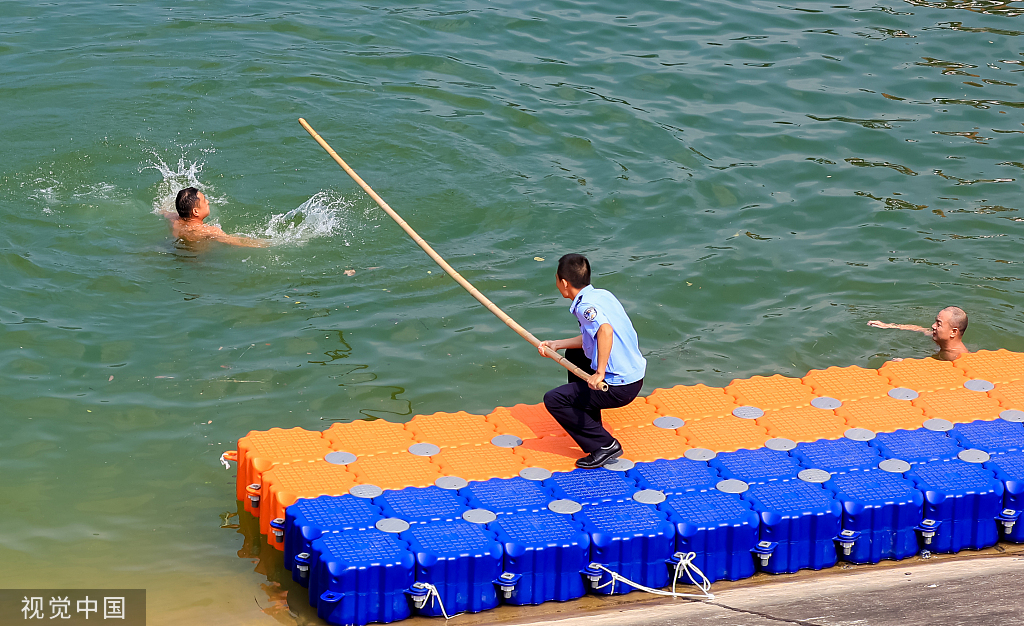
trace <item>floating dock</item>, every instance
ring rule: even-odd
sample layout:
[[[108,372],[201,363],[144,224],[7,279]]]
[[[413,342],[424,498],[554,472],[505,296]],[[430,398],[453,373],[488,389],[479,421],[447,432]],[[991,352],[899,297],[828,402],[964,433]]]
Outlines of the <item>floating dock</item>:
[[[487,416],[461,412],[416,416],[403,425],[380,420],[335,424],[323,433],[296,428],[249,432],[225,458],[238,462],[237,495],[298,582],[309,588],[309,599],[320,617],[333,624],[389,623],[414,615],[441,616],[492,609],[502,603],[526,605],[575,599],[587,593],[617,593],[670,587],[698,597],[715,580],[739,580],[760,571],[776,573],[911,557],[921,551],[948,552],[989,547],[999,541],[1024,542],[1024,522],[1016,523],[1024,504],[1024,354],[998,350],[967,354],[953,363],[923,358],[889,362],[876,371],[855,366],[811,371],[800,380],[777,375],[736,380],[723,389],[697,385],[658,389],[625,407],[602,412],[604,424],[622,444],[626,456],[599,470],[576,470],[573,462],[583,454],[540,404],[497,408]]]

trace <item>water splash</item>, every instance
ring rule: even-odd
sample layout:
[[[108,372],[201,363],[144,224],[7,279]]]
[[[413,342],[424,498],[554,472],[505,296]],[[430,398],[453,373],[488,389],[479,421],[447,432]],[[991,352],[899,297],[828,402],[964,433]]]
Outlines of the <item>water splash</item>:
[[[42,213],[49,215],[53,213],[52,207],[60,203],[59,195],[61,190],[61,184],[59,180],[52,178],[38,177],[31,181],[31,184],[35,189],[27,193],[27,198],[40,204]],[[22,187],[26,186],[24,182],[20,186]]]
[[[282,214],[273,215],[265,229],[255,235],[272,240],[276,244],[301,244],[315,238],[340,235],[342,244],[347,246],[352,245],[350,241],[353,231],[349,217],[355,213],[354,204],[336,192],[330,191],[319,191],[298,207]],[[366,211],[359,211],[359,217],[369,217]]]
[[[48,171],[48,175],[34,175],[30,180],[19,182],[19,188],[23,190],[25,199],[38,206],[44,215],[51,215],[72,204],[86,204],[91,202],[123,198],[125,193],[112,183],[102,182],[76,184],[65,179],[72,175],[65,172],[56,174],[51,170],[43,170],[43,174]]]
[[[154,170],[161,174],[162,180],[158,183],[156,196],[153,202],[152,213],[161,214],[174,210],[174,200],[180,190],[189,187],[195,187],[204,193],[211,204],[215,205],[221,203],[222,199],[212,196],[200,179],[205,163],[204,159],[194,160],[187,159],[183,149],[182,154],[179,158],[176,166],[169,166],[157,152],[150,150],[153,159],[139,167],[139,171]]]
[[[354,204],[335,191],[325,190],[315,194],[299,206],[286,212],[272,215],[265,227],[255,226],[238,233],[254,237],[268,239],[275,245],[301,245],[312,239],[340,235],[340,243],[350,247],[353,235],[358,228],[357,221],[372,221],[377,217],[372,208],[356,209]],[[176,165],[170,165],[155,151],[151,151],[152,159],[141,165],[138,171],[155,170],[160,173],[162,178],[157,187],[152,210],[155,215],[174,211],[174,201],[178,192],[187,187],[195,187],[204,193],[211,205],[230,205],[229,199],[215,196],[201,179],[205,163],[203,159],[191,160],[185,151],[189,146],[184,146]],[[216,220],[210,219],[207,223],[216,224]]]

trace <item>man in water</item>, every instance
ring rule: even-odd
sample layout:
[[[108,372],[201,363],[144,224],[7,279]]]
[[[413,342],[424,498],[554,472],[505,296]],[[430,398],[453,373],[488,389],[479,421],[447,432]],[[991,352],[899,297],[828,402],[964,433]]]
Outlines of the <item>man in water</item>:
[[[586,381],[569,374],[569,383],[547,392],[544,397],[545,407],[588,456],[576,461],[576,466],[585,469],[600,468],[622,455],[621,445],[601,424],[601,410],[622,407],[633,401],[641,390],[646,369],[646,361],[639,351],[637,334],[619,301],[609,291],[596,289],[590,284],[591,270],[586,256],[568,253],[560,259],[556,273],[556,286],[562,297],[571,300],[570,312],[576,316],[581,330],[580,335],[567,339],[540,342],[539,353],[546,357],[545,346],[554,350],[566,349],[566,358],[592,374]],[[600,382],[608,383],[608,391],[599,391]]]
[[[915,331],[930,335],[933,341],[938,345],[939,350],[934,357],[944,360],[952,361],[969,352],[968,348],[963,344],[962,337],[968,326],[968,318],[966,313],[958,307],[951,306],[943,309],[936,315],[935,321],[929,330],[915,325],[886,323],[876,320],[869,321],[867,325],[879,328],[908,330]]]
[[[204,194],[194,187],[188,187],[180,191],[177,195],[175,203],[176,213],[169,212],[164,215],[170,220],[173,237],[177,239],[190,242],[205,240],[214,240],[233,245],[251,247],[268,247],[270,241],[242,236],[228,235],[219,226],[203,223],[210,214],[209,204]]]

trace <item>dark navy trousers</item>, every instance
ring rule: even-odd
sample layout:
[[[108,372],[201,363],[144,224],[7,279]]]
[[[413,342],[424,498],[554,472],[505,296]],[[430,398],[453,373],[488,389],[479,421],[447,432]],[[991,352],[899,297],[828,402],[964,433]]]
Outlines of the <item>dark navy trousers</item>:
[[[614,437],[602,426],[600,410],[622,407],[633,401],[639,393],[643,385],[643,380],[626,385],[610,386],[607,392],[591,390],[585,381],[580,379],[570,372],[568,376],[568,384],[555,388],[544,395],[544,404],[548,411],[586,454],[613,443]],[[581,349],[567,349],[565,355],[568,360],[589,373],[594,373],[589,360]]]

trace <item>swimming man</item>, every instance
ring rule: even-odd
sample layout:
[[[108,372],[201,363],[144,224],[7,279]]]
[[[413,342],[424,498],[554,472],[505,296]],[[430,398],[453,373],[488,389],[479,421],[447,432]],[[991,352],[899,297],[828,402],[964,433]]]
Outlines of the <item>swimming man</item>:
[[[876,320],[869,321],[868,325],[876,328],[910,330],[923,333],[931,336],[932,340],[938,345],[939,349],[935,356],[937,359],[952,361],[969,352],[968,348],[963,344],[962,337],[968,326],[968,318],[966,313],[958,307],[951,306],[943,309],[936,315],[935,321],[929,330],[915,325],[886,323]]]
[[[181,190],[177,195],[175,202],[176,213],[169,212],[164,215],[170,220],[173,237],[185,241],[214,240],[233,245],[251,247],[267,247],[271,243],[266,240],[226,234],[219,226],[203,223],[210,214],[209,204],[204,194],[194,187],[189,187]]]
[[[637,334],[619,301],[608,291],[594,288],[590,283],[591,269],[586,256],[568,253],[559,260],[556,275],[556,286],[562,297],[571,300],[570,312],[577,317],[581,333],[569,339],[540,342],[539,353],[546,357],[544,346],[556,350],[566,349],[566,358],[592,374],[585,382],[570,373],[570,382],[545,393],[544,406],[587,455],[576,461],[576,466],[585,469],[600,468],[622,455],[621,445],[601,424],[601,410],[625,406],[635,399],[642,387],[647,363],[639,351]],[[601,381],[608,384],[608,391],[599,391]],[[580,355],[587,359],[579,363]]]

